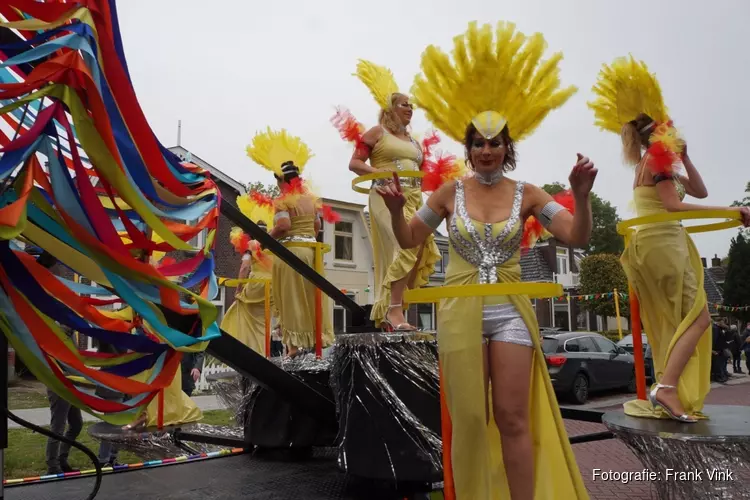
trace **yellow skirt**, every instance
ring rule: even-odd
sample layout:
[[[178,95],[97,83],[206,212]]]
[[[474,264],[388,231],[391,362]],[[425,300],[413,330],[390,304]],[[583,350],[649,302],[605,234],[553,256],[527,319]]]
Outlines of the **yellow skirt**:
[[[371,190],[369,197],[369,207],[374,266],[374,290],[376,295],[371,314],[371,319],[376,325],[380,325],[384,319],[391,301],[391,284],[406,277],[416,268],[412,288],[419,288],[427,284],[437,262],[442,258],[434,240],[434,235],[430,235],[421,247],[409,249],[401,249],[392,230],[391,215],[382,198],[377,192]],[[414,216],[423,203],[421,189],[407,189],[403,190],[406,198],[404,213],[407,222]],[[417,260],[421,251],[421,259]]]
[[[703,267],[698,251],[686,230],[678,224],[654,224],[633,234],[621,258],[622,265],[639,300],[641,319],[652,350],[656,381],[660,380],[675,343],[706,307]],[[678,394],[685,411],[699,417],[705,417],[701,412],[710,387],[712,339],[710,326],[701,338],[678,382]],[[633,400],[624,404],[625,413],[633,416],[657,418],[669,418],[660,408],[655,409],[647,400]]]
[[[181,370],[179,366],[171,383],[164,391],[163,426],[170,426],[195,422],[201,420],[203,416],[201,411],[189,396],[182,391]],[[158,425],[158,406],[159,397],[157,394],[148,405],[146,409],[147,415],[146,426],[150,427],[154,427]],[[132,378],[142,381],[147,380],[150,375],[149,371]]]
[[[261,355],[265,355],[265,314],[265,287],[263,283],[247,283],[225,314],[221,324],[221,329]],[[271,306],[273,309],[273,301],[271,297]],[[258,277],[251,274],[251,278]]]
[[[272,271],[273,293],[274,306],[277,310],[282,334],[282,342],[286,345],[307,349],[315,347],[315,295],[316,287],[284,262],[279,259],[274,264]],[[333,344],[335,340],[332,327],[330,299],[322,293],[322,309],[323,321],[322,344],[324,348]],[[307,265],[314,268],[314,249],[310,248],[292,246],[287,248]]]

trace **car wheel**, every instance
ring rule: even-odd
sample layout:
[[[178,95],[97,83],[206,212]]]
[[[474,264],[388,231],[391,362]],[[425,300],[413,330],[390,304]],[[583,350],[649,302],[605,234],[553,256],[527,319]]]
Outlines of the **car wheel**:
[[[588,397],[589,389],[589,382],[587,377],[582,373],[578,373],[574,379],[571,391],[571,395],[575,403],[579,404],[583,404],[587,401]]]
[[[637,391],[637,386],[636,381],[635,372],[633,372],[627,386],[627,391],[630,393],[636,393]]]

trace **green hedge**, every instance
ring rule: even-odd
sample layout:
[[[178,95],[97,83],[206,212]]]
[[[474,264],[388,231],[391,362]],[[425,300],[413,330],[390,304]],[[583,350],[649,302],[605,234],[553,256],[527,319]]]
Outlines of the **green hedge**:
[[[602,335],[606,337],[616,343],[620,340],[620,338],[618,330],[607,330],[609,331],[598,332]],[[630,330],[623,329],[622,334],[623,338],[631,333]]]

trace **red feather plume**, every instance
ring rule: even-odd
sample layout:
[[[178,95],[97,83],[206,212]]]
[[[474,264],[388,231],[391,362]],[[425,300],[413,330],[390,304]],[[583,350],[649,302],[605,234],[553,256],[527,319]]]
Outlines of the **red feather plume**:
[[[425,162],[422,169],[425,174],[422,180],[422,191],[428,193],[434,192],[446,181],[456,177],[461,173],[456,163],[456,159],[455,155],[449,154],[439,154],[435,160],[429,160]]]
[[[341,218],[340,214],[335,211],[330,205],[324,204],[322,206],[322,217],[324,221],[329,223],[333,223],[340,222]]]
[[[674,164],[678,161],[677,155],[661,142],[655,142],[646,150],[649,157],[648,162],[649,168],[654,175],[663,174],[671,174],[673,169]]]
[[[533,247],[542,235],[544,231],[544,228],[536,217],[531,216],[524,222],[524,231],[521,244],[522,248],[527,250]],[[558,193],[552,196],[553,199],[567,209],[570,213],[574,213],[575,209],[575,201],[571,191],[569,189]]]
[[[422,142],[423,158],[425,159],[422,161],[426,161],[430,159],[432,154],[432,147],[436,145],[440,142],[440,138],[437,134],[434,130],[430,133],[426,135]]]
[[[364,125],[357,121],[356,119],[348,109],[342,107],[336,109],[336,112],[330,121],[339,132],[342,139],[353,144],[354,144],[356,151],[368,146],[362,140],[365,129]]]
[[[260,206],[271,207],[273,206],[273,198],[270,196],[265,194],[258,191],[254,191],[250,193],[250,197],[253,202]]]

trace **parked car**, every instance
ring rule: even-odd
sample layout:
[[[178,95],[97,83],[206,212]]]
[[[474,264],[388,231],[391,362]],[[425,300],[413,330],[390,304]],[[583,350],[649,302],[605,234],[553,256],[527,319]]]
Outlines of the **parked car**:
[[[575,403],[582,404],[586,402],[590,393],[603,390],[622,388],[634,393],[636,388],[633,356],[624,349],[600,334],[592,332],[542,332],[542,346],[553,387],[558,394],[569,396]]]
[[[653,381],[653,360],[652,351],[649,344],[648,339],[645,333],[641,334],[643,353],[644,351],[644,360],[645,374],[647,381]],[[632,334],[628,334],[619,341],[617,345],[623,348],[630,353],[633,354],[633,338]]]

